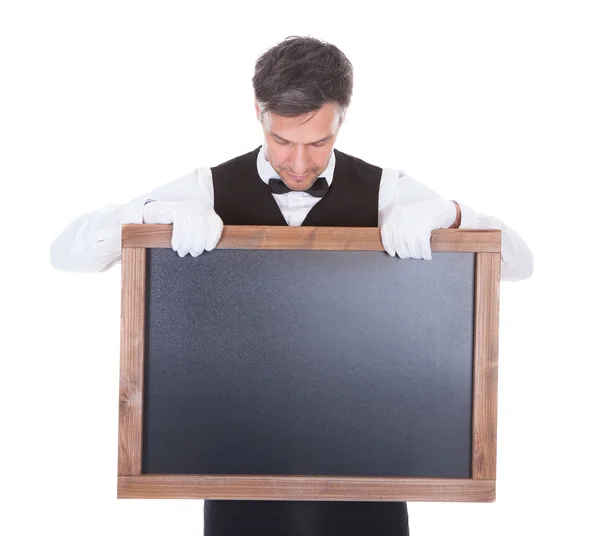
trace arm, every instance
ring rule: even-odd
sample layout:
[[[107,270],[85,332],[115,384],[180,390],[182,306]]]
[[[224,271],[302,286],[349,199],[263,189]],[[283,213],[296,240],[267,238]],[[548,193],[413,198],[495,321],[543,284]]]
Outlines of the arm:
[[[205,200],[213,205],[212,175],[209,168],[198,168],[196,171],[165,184],[123,205],[107,205],[95,211],[81,215],[71,222],[53,241],[50,248],[50,262],[55,269],[71,272],[93,273],[106,271],[119,262],[121,258],[121,233],[122,225],[128,223],[143,223],[143,209],[146,202],[153,200],[162,201]]]
[[[518,233],[498,218],[475,212],[465,204],[461,203],[462,220],[459,228],[464,229],[499,229],[502,231],[501,260],[501,280],[512,281],[516,281],[526,279],[532,276],[533,272],[533,255],[530,249]]]
[[[449,227],[457,227],[463,229],[500,229],[502,233],[501,259],[501,279],[515,281],[529,278],[533,272],[533,257],[532,253],[519,234],[499,219],[488,215],[477,213],[463,203],[456,203],[457,207],[456,221]],[[409,205],[432,199],[443,199],[440,195],[423,184],[406,175],[400,170],[387,168],[383,170],[381,181],[379,201],[379,222],[380,228],[395,206]]]

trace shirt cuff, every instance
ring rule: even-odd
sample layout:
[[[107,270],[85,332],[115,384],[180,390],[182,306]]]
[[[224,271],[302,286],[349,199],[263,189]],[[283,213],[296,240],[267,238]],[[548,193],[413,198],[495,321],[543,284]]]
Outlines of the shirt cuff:
[[[462,203],[459,203],[461,211],[461,221],[459,229],[478,229],[478,218],[476,212],[469,207]]]
[[[151,200],[150,198],[143,198],[141,199],[135,200],[125,205],[122,210],[121,225],[126,224],[132,224],[136,223],[139,224],[143,223],[143,210],[144,206],[147,202]]]

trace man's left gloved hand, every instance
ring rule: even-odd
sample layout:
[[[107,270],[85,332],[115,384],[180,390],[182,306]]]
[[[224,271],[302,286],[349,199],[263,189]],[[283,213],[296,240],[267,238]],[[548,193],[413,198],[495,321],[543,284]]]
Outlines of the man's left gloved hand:
[[[382,244],[386,252],[392,256],[398,255],[401,259],[413,258],[417,259],[432,260],[430,241],[432,230],[451,227],[456,219],[457,210],[454,202],[442,199],[431,199],[421,202],[404,205],[397,205],[382,224],[381,229]]]

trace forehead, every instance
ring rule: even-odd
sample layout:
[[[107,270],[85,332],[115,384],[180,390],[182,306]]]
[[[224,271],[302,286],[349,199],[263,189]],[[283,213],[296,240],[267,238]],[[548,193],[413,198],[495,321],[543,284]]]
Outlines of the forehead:
[[[335,125],[337,105],[329,103],[317,110],[304,115],[293,117],[286,117],[270,112],[270,123],[267,127],[267,131],[271,134],[281,137],[288,141],[296,143],[310,143],[335,133]]]

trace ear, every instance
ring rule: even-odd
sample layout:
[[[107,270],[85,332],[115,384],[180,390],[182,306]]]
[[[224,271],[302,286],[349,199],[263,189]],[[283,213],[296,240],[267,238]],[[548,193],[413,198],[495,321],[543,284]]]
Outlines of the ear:
[[[260,109],[257,101],[255,99],[255,108],[257,120],[260,122]]]
[[[340,110],[338,118],[338,124],[337,131],[338,133],[345,120],[347,110]]]

